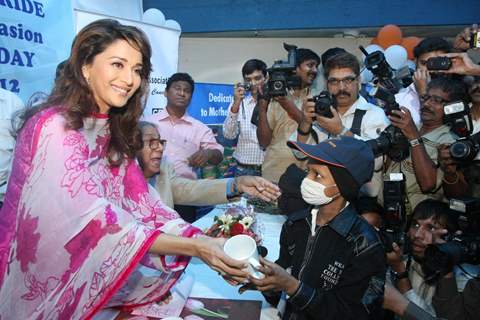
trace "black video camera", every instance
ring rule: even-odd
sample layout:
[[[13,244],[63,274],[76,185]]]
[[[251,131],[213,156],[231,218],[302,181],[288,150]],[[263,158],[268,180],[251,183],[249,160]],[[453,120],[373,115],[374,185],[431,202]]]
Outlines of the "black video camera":
[[[310,101],[316,102],[315,103],[315,112],[317,115],[329,118],[333,118],[333,113],[332,113],[330,108],[331,106],[335,108],[336,108],[336,101],[328,91],[322,91],[321,93],[311,98]]]
[[[283,46],[288,52],[288,57],[287,61],[275,61],[273,65],[268,69],[269,78],[265,86],[264,91],[264,95],[269,97],[286,96],[288,88],[295,88],[300,86],[300,78],[296,74],[296,66],[297,46],[291,45],[284,43]]]
[[[451,157],[461,163],[466,164],[472,161],[480,160],[480,133],[471,136],[473,129],[473,123],[470,112],[470,107],[463,102],[455,102],[444,105],[444,123],[448,125],[455,134],[460,137],[459,139],[452,144],[449,149]]]
[[[452,271],[453,266],[464,263],[474,264],[476,265],[480,264],[480,198],[466,198],[462,199],[450,199],[450,208],[457,216],[457,220],[458,228],[462,234],[447,235],[445,243],[432,245],[428,246],[425,251],[425,258],[421,268],[425,274],[425,278],[428,283],[434,283],[442,276]]]
[[[371,53],[368,53],[363,46],[359,46],[359,48],[365,56],[365,66],[374,76],[376,81],[380,83],[386,89],[394,94],[398,93],[401,89],[410,85],[413,81],[412,74],[407,65],[395,71],[388,63],[385,58],[385,55],[380,51],[375,51]]]

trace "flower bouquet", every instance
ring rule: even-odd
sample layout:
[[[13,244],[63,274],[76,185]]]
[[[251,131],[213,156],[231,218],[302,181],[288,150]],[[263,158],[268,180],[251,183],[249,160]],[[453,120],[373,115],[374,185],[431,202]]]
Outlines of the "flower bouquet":
[[[234,207],[230,207],[221,215],[214,217],[214,224],[205,231],[205,234],[212,237],[220,237],[229,238],[233,236],[243,234],[248,235],[255,239],[255,240],[259,246],[261,243],[261,237],[258,231],[258,225],[253,208]]]

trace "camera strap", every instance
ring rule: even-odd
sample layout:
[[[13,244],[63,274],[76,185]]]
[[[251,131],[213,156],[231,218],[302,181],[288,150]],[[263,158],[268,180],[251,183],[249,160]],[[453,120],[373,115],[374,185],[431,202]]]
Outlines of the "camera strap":
[[[353,134],[358,135],[360,136],[361,132],[361,126],[362,120],[367,111],[368,110],[356,109],[354,113],[354,117],[352,123],[351,129],[350,130]]]

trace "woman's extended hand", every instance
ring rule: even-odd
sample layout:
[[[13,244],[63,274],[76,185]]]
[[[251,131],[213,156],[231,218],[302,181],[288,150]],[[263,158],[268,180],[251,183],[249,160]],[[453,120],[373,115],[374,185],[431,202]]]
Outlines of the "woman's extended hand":
[[[211,268],[227,279],[233,279],[229,283],[233,284],[238,283],[242,283],[246,281],[248,277],[248,272],[246,271],[247,263],[233,259],[226,255],[223,249],[223,245],[227,239],[223,238],[214,238],[206,236],[199,236],[196,238],[197,256]]]

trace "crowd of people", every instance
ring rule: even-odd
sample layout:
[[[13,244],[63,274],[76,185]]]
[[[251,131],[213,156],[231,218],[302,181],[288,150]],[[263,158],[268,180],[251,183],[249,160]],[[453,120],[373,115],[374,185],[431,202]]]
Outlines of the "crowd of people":
[[[362,95],[361,61],[343,48],[330,48],[320,55],[307,48],[296,49],[293,75],[299,80],[282,94],[271,94],[267,64],[258,58],[247,60],[241,69],[242,81],[236,84],[223,131],[227,139],[239,139],[233,156],[238,167],[233,179],[197,179],[197,169],[222,162],[223,150],[210,128],[187,114],[196,83],[188,73],[176,73],[168,79],[165,90],[166,106],[159,114],[142,116],[151,68],[151,46],[142,30],[107,19],[90,23],[75,36],[69,58],[59,68],[52,92],[44,103],[13,113],[22,107],[18,98],[2,91],[0,182],[0,319],[89,319],[109,308],[126,310],[165,298],[188,264],[191,257],[198,257],[231,284],[261,291],[268,302],[277,308],[281,319],[477,319],[480,312],[480,203],[480,167],[476,161],[480,139],[475,136],[480,130],[480,61],[475,60],[480,49],[470,48],[470,36],[480,31],[476,24],[460,32],[453,43],[441,38],[424,38],[414,49],[416,70],[412,70],[411,83],[391,93],[399,107],[388,112],[384,100]],[[208,237],[191,224],[197,219],[198,207],[227,203],[244,194],[269,202],[277,200],[287,219],[281,230],[279,259],[273,262],[261,257],[262,280],[248,274],[245,263],[229,258],[222,249],[225,239]],[[452,66],[446,70],[428,70],[429,58],[446,57]],[[452,152],[451,144],[469,144],[472,156],[465,160]],[[454,124],[444,106],[464,106]],[[318,94],[330,102],[322,113],[318,110]],[[459,135],[458,124],[464,125],[467,135]],[[372,85],[382,88],[381,78]]]

